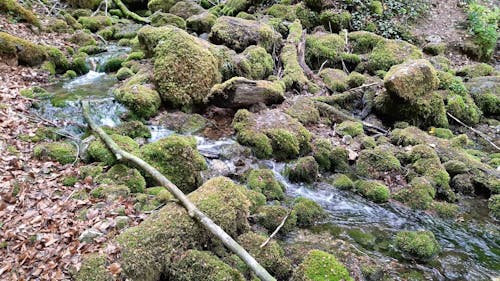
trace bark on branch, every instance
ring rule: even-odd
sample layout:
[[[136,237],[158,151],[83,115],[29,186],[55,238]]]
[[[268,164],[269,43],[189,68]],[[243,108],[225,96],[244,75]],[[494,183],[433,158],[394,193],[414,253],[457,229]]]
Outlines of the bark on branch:
[[[142,17],[135,13],[130,11],[126,6],[121,0],[113,0],[113,2],[117,5],[124,15],[138,22],[143,23],[150,23],[150,20],[147,18]]]
[[[180,189],[169,180],[156,169],[140,158],[129,153],[123,150],[90,118],[89,101],[81,101],[84,117],[92,131],[96,132],[106,145],[119,160],[131,162],[140,167],[151,176],[171,193],[188,212],[189,216],[197,221],[206,229],[216,237],[220,239],[224,245],[244,261],[250,268],[261,280],[268,281],[276,281],[276,279],[269,274],[266,269],[259,264],[250,254],[231,237],[219,226],[215,223],[195,206]]]

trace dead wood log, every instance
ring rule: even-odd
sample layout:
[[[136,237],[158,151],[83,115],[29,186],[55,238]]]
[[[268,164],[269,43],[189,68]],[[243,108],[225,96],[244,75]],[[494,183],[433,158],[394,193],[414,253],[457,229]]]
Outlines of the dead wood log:
[[[124,15],[138,22],[143,23],[150,23],[150,20],[147,18],[142,17],[135,13],[129,10],[124,3],[120,0],[113,0],[113,2],[117,5]]]
[[[190,217],[197,221],[206,229],[216,237],[220,239],[224,245],[244,261],[249,267],[261,280],[268,281],[276,281],[276,279],[269,274],[266,269],[259,264],[250,254],[231,237],[218,225],[216,224],[193,204],[181,190],[156,169],[140,158],[121,149],[104,130],[95,123],[90,116],[89,101],[81,101],[84,117],[88,124],[91,130],[98,134],[101,139],[112,152],[118,160],[130,162],[141,168],[169,191],[187,211]]]

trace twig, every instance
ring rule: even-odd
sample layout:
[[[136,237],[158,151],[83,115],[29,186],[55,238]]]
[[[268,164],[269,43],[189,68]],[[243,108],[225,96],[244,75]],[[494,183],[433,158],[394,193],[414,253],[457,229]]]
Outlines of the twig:
[[[499,150],[500,152],[500,148],[489,139],[491,138],[482,132],[467,125],[456,117],[451,114],[448,112],[447,111],[447,115],[456,121],[456,122],[472,131],[481,137],[485,140],[492,146],[497,150]]]
[[[95,35],[101,40],[103,41],[103,43],[107,44],[107,41],[100,35],[96,33]]]
[[[93,12],[91,16],[95,16],[100,10],[104,1],[101,1],[98,6],[96,10]]]
[[[80,151],[80,147],[77,142],[73,141],[70,142],[73,143],[76,147],[77,151],[76,152],[75,160],[73,161],[72,166],[73,166],[78,162],[79,158]]]
[[[51,12],[47,7],[41,0],[37,0],[40,5],[44,8],[46,12],[50,15]]]
[[[317,72],[319,76],[319,74],[322,70],[323,68],[326,64],[327,62],[328,64],[328,60],[325,60],[321,65],[318,71]]]
[[[279,231],[284,225],[291,212],[289,211],[285,217],[283,219],[280,224],[274,231],[260,246],[260,248],[262,248],[266,246],[270,241]]]

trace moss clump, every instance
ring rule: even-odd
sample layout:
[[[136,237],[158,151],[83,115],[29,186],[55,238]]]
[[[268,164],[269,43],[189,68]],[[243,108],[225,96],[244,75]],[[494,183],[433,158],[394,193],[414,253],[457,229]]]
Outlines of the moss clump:
[[[183,18],[176,15],[170,13],[156,12],[150,17],[151,21],[151,25],[155,27],[163,26],[166,25],[170,25],[175,26],[182,29],[186,29],[186,22]]]
[[[217,16],[209,12],[205,12],[200,14],[191,16],[192,17],[187,18],[186,23],[187,26],[189,30],[193,30],[199,34],[205,33],[209,33],[210,32],[212,27],[215,23],[217,19]]]
[[[251,79],[257,80],[266,78],[272,73],[274,66],[274,61],[272,57],[264,48],[257,46],[251,46],[246,48],[239,59],[237,65],[237,71],[238,75]]]
[[[266,135],[268,136],[271,142],[272,147],[274,155],[278,160],[282,160],[287,159],[294,158],[299,155],[300,150],[299,143],[297,139],[292,132],[285,129],[273,129],[268,131]]]
[[[405,61],[411,59],[419,59],[423,57],[422,52],[415,46],[408,43],[404,41],[388,40],[384,40],[377,43],[368,57],[368,62],[366,66],[367,70],[373,73],[378,70],[388,71],[392,66],[403,63]],[[364,43],[370,46],[372,44]],[[371,38],[373,41],[376,41]],[[369,41],[367,40],[362,42]]]
[[[283,4],[274,4],[266,10],[266,14],[267,14],[276,18],[289,21],[295,21],[297,18],[296,11],[296,7],[291,5]]]
[[[462,121],[468,124],[475,124],[479,123],[482,113],[469,95],[463,97],[458,95],[449,95],[447,101],[446,108],[448,112]]]
[[[284,199],[284,193],[285,187],[281,182],[277,181],[272,170],[268,169],[259,169],[250,171],[247,180],[247,186],[251,189],[264,194],[267,200],[280,200]]]
[[[433,257],[439,253],[440,249],[439,245],[435,238],[433,233],[429,231],[402,231],[398,232],[394,240],[394,244],[399,250],[408,255],[419,260],[427,260]]]
[[[375,245],[376,241],[376,237],[372,234],[368,232],[364,232],[363,230],[354,228],[356,229],[351,229],[347,231],[348,236],[351,238],[357,243],[361,245],[363,247],[368,249],[372,249]]]
[[[301,182],[312,183],[316,181],[318,176],[319,166],[318,164],[312,156],[300,157],[295,163],[294,162],[291,166],[287,167],[287,171],[289,180],[293,182]]]
[[[85,257],[80,269],[73,277],[77,281],[111,281],[115,279],[113,277],[107,269],[107,264],[106,257],[101,254],[92,254]]]
[[[112,24],[112,20],[110,17],[102,16],[92,16],[88,17],[80,17],[79,16],[78,21],[83,27],[84,28],[90,30],[91,32],[95,32],[104,27],[113,25]]]
[[[25,89],[22,89],[20,92],[21,95],[28,98],[39,99],[44,99],[48,98],[52,96],[53,95],[43,88],[37,86],[33,86],[33,87]]]
[[[139,121],[127,121],[129,122],[124,122],[114,128],[118,134],[124,135],[133,138],[150,138],[151,136],[151,132],[149,128],[141,122]]]
[[[90,70],[90,68],[86,61],[86,60],[88,56],[86,53],[79,53],[75,55],[74,55],[71,62],[70,66],[71,70],[73,70],[78,74],[80,75],[88,73]]]
[[[366,149],[360,152],[358,159],[356,163],[356,171],[358,175],[364,176],[377,177],[381,174],[386,172],[395,171],[399,171],[401,168],[401,164],[399,160],[395,157],[391,149],[383,146],[380,146],[373,149]]]
[[[450,130],[446,128],[439,128],[431,127],[430,131],[429,132],[430,134],[435,136],[439,138],[448,139],[450,139],[454,137],[453,132]]]
[[[206,164],[204,159],[196,149],[196,140],[191,137],[184,137],[174,135],[160,140],[156,142],[145,145],[139,150],[140,157],[157,169],[165,176],[180,188],[183,192],[187,193],[196,189],[201,184],[201,177],[200,172],[206,168]]]
[[[324,80],[325,84],[333,90],[335,91],[342,92],[348,89],[348,86],[347,81],[348,77],[346,73],[339,69],[324,68],[320,73],[320,77]]]
[[[146,187],[146,182],[145,180],[137,169],[130,168],[123,164],[116,164],[108,170],[105,174],[98,178],[98,182],[108,182],[127,186],[131,192],[136,193],[143,193]]]
[[[218,61],[206,47],[196,38],[179,29],[173,27],[164,32],[168,39],[159,44],[155,50],[156,56],[154,67],[154,79],[159,93],[163,101],[174,106],[188,106],[201,103],[208,94],[212,86],[220,82],[221,76],[218,67]]]
[[[490,215],[494,218],[498,220],[500,220],[500,195],[496,194],[491,196],[488,202],[488,207],[490,211]]]
[[[106,48],[100,46],[92,45],[87,45],[78,49],[79,52],[83,52],[89,55],[92,55],[101,53],[106,52]]]
[[[64,177],[62,183],[65,186],[73,186],[78,182],[78,178],[75,176],[66,176],[68,177]]]
[[[350,46],[355,53],[359,53],[364,54],[369,53],[380,43],[382,43],[386,40],[381,36],[377,35],[377,34],[366,31],[356,31],[352,32],[349,32],[347,36],[348,36]]]
[[[306,49],[305,58],[307,63],[313,67],[319,69],[319,67],[326,59],[332,63],[338,62],[341,54],[342,54],[345,47],[345,41],[340,35],[328,33],[320,32],[316,32],[306,37]]]
[[[313,156],[318,163],[319,167],[322,171],[328,171],[332,170],[334,162],[336,161],[335,156],[333,152],[334,148],[330,140],[323,138],[319,138],[314,141],[312,148],[313,152]]]
[[[457,216],[459,210],[457,205],[445,202],[434,202],[432,205],[432,210],[435,211],[438,216],[444,218],[453,218]]]
[[[446,44],[444,43],[429,43],[424,46],[423,51],[427,54],[434,56],[441,55],[446,51]]]
[[[494,67],[489,65],[489,64],[484,63],[480,63],[478,64],[474,64],[465,66],[456,72],[457,76],[461,76],[467,78],[474,78],[483,76],[487,76],[493,74],[495,71]]]
[[[353,188],[354,187],[354,183],[353,182],[347,175],[342,174],[335,178],[335,179],[333,182],[333,186],[336,188],[349,190]]]
[[[295,271],[291,280],[296,281],[321,281],[325,280],[334,281],[350,281],[355,280],[349,276],[349,272],[344,265],[340,262],[331,254],[318,250],[311,250]]]
[[[69,79],[73,79],[77,77],[79,75],[73,70],[69,70],[65,72],[63,76],[65,78]]]
[[[483,112],[486,115],[500,115],[500,76],[495,76],[491,77],[481,77],[472,79],[470,82],[466,83],[466,85],[470,92],[475,102]]]
[[[97,42],[92,35],[86,32],[82,31],[76,31],[69,39],[69,41],[79,46],[97,45]]]
[[[311,226],[315,224],[325,217],[325,212],[321,206],[317,203],[312,200],[302,197],[300,197],[294,200],[293,211],[296,212],[297,218],[297,225],[301,227],[306,227]]]
[[[0,2],[0,11],[18,16],[23,20],[38,27],[40,27],[40,22],[36,15],[34,13],[27,9],[16,1],[14,0],[4,0]]]
[[[294,102],[292,106],[287,110],[287,114],[299,120],[303,124],[307,124],[316,123],[320,120],[320,115],[318,109],[314,106],[314,102],[310,99],[302,97],[298,97]]]
[[[38,45],[31,42],[4,32],[0,32],[0,57],[1,57],[7,60],[15,60],[15,62],[23,65],[34,66],[40,65],[44,61],[48,58],[47,49],[43,46]]]
[[[355,71],[352,71],[348,76],[346,81],[349,88],[355,88],[363,85],[366,79],[364,75]]]
[[[387,186],[376,181],[368,180],[359,180],[355,182],[355,190],[365,197],[374,202],[379,203],[387,202],[390,196],[390,192]]]
[[[178,2],[175,0],[166,0],[168,1],[162,0],[150,0],[148,3],[148,9],[153,12],[160,11],[169,11],[171,7],[175,5]]]
[[[450,176],[452,177],[458,174],[463,174],[468,172],[469,170],[465,163],[455,160],[450,160],[450,161],[443,163],[444,167]]]
[[[269,235],[280,225],[284,218],[288,215],[288,216],[284,224],[279,233],[286,234],[294,230],[296,226],[297,220],[297,215],[295,211],[291,211],[287,208],[282,206],[275,206],[270,205],[266,206],[262,206],[258,208],[256,214],[258,224],[259,224],[268,230]]]
[[[69,142],[53,142],[49,143],[42,143],[34,147],[33,152],[35,157],[39,159],[48,159],[56,161],[62,164],[68,164],[73,163],[76,159],[77,155],[77,151],[75,146]]]
[[[168,278],[172,280],[225,280],[244,281],[245,279],[243,275],[235,269],[232,268],[210,252],[194,250],[189,250],[179,255],[175,261],[173,266],[168,269]]]
[[[291,262],[285,255],[284,251],[278,243],[272,240],[265,246],[267,247],[260,248],[260,245],[267,239],[265,236],[252,232],[248,232],[238,237],[239,244],[249,252],[262,266],[268,270],[270,274],[279,280],[287,280],[290,276],[292,269]]]
[[[119,70],[122,66],[122,64],[125,60],[127,58],[122,56],[120,57],[114,57],[106,61],[103,65],[99,67],[99,70],[109,73],[110,72],[115,72]]]
[[[127,83],[123,85],[123,86],[113,92],[116,98],[116,99],[132,110],[133,113],[140,117],[144,118],[148,118],[156,115],[161,104],[161,99],[159,93],[146,85]]]
[[[88,177],[91,177],[95,179],[98,176],[102,174],[104,169],[102,165],[96,164],[98,165],[93,164],[91,165],[81,166],[79,169],[79,174],[81,179],[84,179]]]
[[[133,71],[131,70],[127,67],[121,67],[117,72],[115,76],[119,81],[122,81],[127,79],[134,75]]]
[[[100,139],[91,142],[88,148],[88,155],[91,160],[105,163],[107,165],[111,165],[115,164],[117,160],[114,155],[106,146]],[[139,146],[134,140],[129,137],[115,134],[112,134],[111,137],[121,148],[128,152],[132,153],[136,152]]]
[[[347,11],[339,12],[332,9],[322,11],[320,15],[319,14],[319,19],[320,23],[324,26],[326,30],[336,33],[349,28],[351,18],[351,14]]]
[[[340,134],[338,135],[344,136],[349,135],[353,137],[355,137],[364,133],[363,126],[362,124],[358,122],[348,121],[344,121],[336,126],[336,132]]]
[[[417,177],[412,179],[408,187],[400,191],[393,197],[398,200],[403,202],[412,208],[417,209],[423,210],[427,210],[431,205],[434,199],[436,192],[435,188],[427,178],[423,177]]]

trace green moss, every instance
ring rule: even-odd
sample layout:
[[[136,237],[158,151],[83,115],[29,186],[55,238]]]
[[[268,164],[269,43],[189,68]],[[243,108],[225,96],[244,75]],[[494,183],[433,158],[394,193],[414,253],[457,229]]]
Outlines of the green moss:
[[[303,124],[307,124],[316,123],[319,121],[320,115],[318,109],[314,106],[314,102],[312,100],[307,98],[299,97],[294,102],[291,107],[287,110],[287,114],[299,120]]]
[[[290,181],[295,182],[301,182],[312,183],[317,180],[319,168],[318,164],[312,156],[305,156],[307,157],[302,157],[288,167],[287,168],[288,177]]]
[[[484,61],[490,60],[494,52],[499,35],[498,30],[498,26],[500,10],[496,6],[495,10],[488,6],[476,2],[472,2],[468,4],[467,15],[469,31],[473,36],[473,41],[477,46],[476,57]]]
[[[75,162],[76,156],[77,151],[75,146],[69,142],[53,142],[51,143],[42,143],[34,147],[33,152],[35,157],[39,159],[48,159],[52,160],[57,161],[62,164],[67,164]]]
[[[160,96],[158,92],[145,85],[140,85],[128,83],[118,89],[114,91],[115,98],[133,111],[136,115],[144,118],[148,118],[156,115],[161,104],[161,100]]]
[[[7,59],[14,58],[19,64],[31,66],[35,66],[39,65],[48,58],[47,49],[43,46],[35,44],[29,41],[9,34],[4,32],[0,32],[0,57]]]
[[[353,188],[354,187],[354,183],[353,182],[347,175],[342,174],[335,178],[335,179],[333,182],[333,186],[336,188],[349,190]]]
[[[295,211],[290,211],[288,208],[280,206],[269,205],[259,207],[255,215],[257,219],[257,223],[267,229],[269,234],[273,232],[280,225],[284,218],[288,215],[284,225],[280,229],[280,234],[286,234],[294,230],[296,226],[297,220],[297,215]]]
[[[74,70],[76,73],[81,75],[84,74],[88,73],[90,70],[90,68],[87,63],[86,60],[88,56],[87,54],[83,53],[79,53],[74,56],[73,57],[70,66],[71,70]]]
[[[362,124],[358,122],[348,121],[344,121],[336,126],[336,131],[339,135],[343,136],[348,135],[355,137],[364,133],[363,126]]]
[[[365,76],[355,71],[352,71],[348,76],[346,81],[349,88],[355,88],[363,85],[366,79]]]
[[[251,189],[264,194],[267,200],[280,200],[284,199],[284,192],[285,188],[284,185],[277,181],[272,170],[268,169],[259,169],[250,171],[247,180],[247,186]]]
[[[453,132],[450,130],[446,128],[439,128],[431,127],[430,131],[429,132],[430,134],[435,136],[439,138],[448,139],[450,139],[454,137]]]
[[[490,215],[494,218],[498,220],[500,220],[500,195],[496,194],[491,196],[488,202],[488,207],[490,211]]]
[[[175,26],[182,29],[186,29],[186,22],[183,18],[176,15],[170,13],[156,12],[151,16],[151,25],[155,27],[163,26],[166,25],[170,25]]]
[[[188,250],[180,255],[180,257],[175,261],[173,266],[168,271],[169,278],[173,280],[200,280],[204,279],[209,280],[227,280],[242,281],[246,280],[242,274],[235,269],[231,268],[228,264],[226,264],[213,254],[211,252],[194,250]]]
[[[375,246],[376,238],[373,234],[364,231],[360,229],[354,228],[356,229],[351,229],[347,231],[348,236],[351,238],[357,243],[361,245],[363,247],[367,249],[371,249]]]
[[[107,264],[106,257],[102,254],[90,254],[84,258],[84,261],[81,266],[79,270],[73,277],[76,281],[111,281],[114,279],[110,273],[107,269]]]
[[[323,10],[319,16],[319,20],[321,24],[325,27],[325,29],[331,32],[337,33],[345,29],[348,29],[350,24],[351,19],[351,15],[348,11],[344,11],[340,12],[337,10],[330,9],[330,10]]]
[[[104,27],[112,25],[112,21],[110,17],[100,16],[93,16],[87,17],[88,16],[84,17],[80,17],[79,16],[78,21],[83,27],[83,28],[87,29],[93,32],[95,32]]]
[[[127,121],[129,122],[124,122],[114,128],[117,133],[126,136],[128,136],[135,139],[136,138],[150,138],[151,136],[151,132],[149,128],[141,122],[139,121]]]
[[[123,164],[116,164],[108,170],[105,174],[98,178],[98,182],[103,182],[110,181],[116,184],[123,185],[127,186],[131,192],[136,193],[143,193],[146,186],[146,182],[145,180],[137,169],[130,168]]]
[[[376,181],[366,180],[359,180],[355,182],[355,190],[368,199],[372,201],[377,203],[381,203],[386,202],[389,198],[390,192],[387,186]]]
[[[396,199],[403,202],[412,208],[415,209],[425,210],[429,208],[434,199],[436,192],[436,190],[428,179],[424,177],[417,177],[413,178],[408,187],[399,191],[394,197]]]
[[[345,45],[345,41],[340,35],[321,32],[316,32],[306,37],[306,47],[305,58],[307,63],[312,66],[319,66],[326,60],[332,63],[339,62],[339,55],[344,51]]]
[[[356,31],[348,33],[348,37],[350,46],[355,53],[361,53],[363,54],[371,52],[377,45],[385,40],[384,38],[374,33],[369,32],[365,31]]]
[[[290,276],[292,269],[290,261],[285,255],[284,251],[278,243],[272,240],[265,247],[261,248],[260,245],[267,239],[265,236],[251,232],[248,232],[238,237],[239,244],[247,250],[262,266],[268,270],[271,275],[279,280],[287,280]]]
[[[206,164],[204,159],[196,149],[196,142],[194,138],[178,136],[174,135],[160,140],[156,142],[145,145],[140,149],[139,153],[142,159],[149,163],[186,193],[194,190],[201,184],[201,177],[200,172],[206,168]]]
[[[141,60],[145,58],[146,57],[144,52],[140,51],[130,52],[126,59],[126,61],[137,60]]]
[[[18,16],[23,20],[38,27],[40,27],[40,21],[34,13],[16,1],[14,0],[4,0],[0,2],[0,11]]]
[[[339,69],[324,68],[319,74],[320,76],[328,87],[335,91],[342,92],[348,89],[348,85],[347,82],[348,78],[347,74],[343,71]]]
[[[320,169],[323,171],[330,171],[333,167],[332,162],[334,162],[335,161],[333,151],[334,149],[332,144],[330,140],[323,138],[318,138],[320,139],[316,139],[313,143],[313,155],[318,164]]]
[[[69,38],[69,41],[79,46],[95,45],[98,43],[97,42],[93,37],[92,35],[86,32],[82,31],[78,31]]]
[[[306,7],[305,3],[297,3],[295,13],[296,11],[297,19],[301,22],[304,27],[308,29],[312,29],[319,24],[319,16],[317,12],[310,9]]]
[[[308,253],[303,261],[294,272],[292,279],[294,281],[322,281],[326,280],[333,281],[351,281],[355,279],[350,277],[349,272],[343,264],[336,259],[336,257],[328,253],[318,250],[313,250]]]
[[[89,55],[92,55],[100,53],[106,52],[106,48],[100,46],[92,45],[87,45],[78,49],[79,52],[83,52]]]
[[[457,76],[462,76],[470,79],[471,78],[486,76],[493,74],[495,71],[494,67],[488,64],[484,63],[480,63],[478,64],[472,64],[464,66],[464,67],[457,71]]]
[[[469,170],[465,163],[455,160],[451,160],[447,162],[446,162],[443,164],[446,170],[450,175],[452,177],[458,174],[463,174],[468,172]]]
[[[274,156],[279,160],[290,159],[294,158],[298,156],[300,151],[299,143],[297,139],[294,134],[289,131],[285,129],[271,129],[266,134],[269,138],[271,142],[272,147]]]
[[[37,86],[33,86],[33,87],[25,89],[22,89],[20,92],[21,95],[28,98],[39,99],[44,99],[48,98],[52,96],[53,95],[43,88]]]
[[[241,57],[237,64],[237,69],[238,75],[251,79],[257,80],[266,78],[272,73],[274,66],[274,61],[272,57],[264,48],[256,46],[249,46],[241,55]]]
[[[434,202],[432,205],[432,210],[434,210],[439,217],[446,218],[455,218],[458,214],[459,209],[457,205],[445,202]]]
[[[356,171],[359,175],[364,176],[379,177],[377,176],[383,173],[393,171],[399,171],[401,168],[401,164],[390,149],[385,147],[378,147],[374,149],[367,149],[360,151],[358,159],[356,163]]]
[[[99,70],[102,71],[109,73],[110,72],[115,72],[119,70],[122,66],[122,64],[125,60],[127,58],[123,57],[113,57],[105,62],[104,64],[99,67]]]
[[[420,260],[427,260],[439,253],[440,249],[439,245],[435,238],[433,233],[429,231],[400,231],[396,236],[394,240],[394,244],[400,251],[413,257]]]
[[[283,4],[275,4],[273,5],[267,9],[266,13],[271,16],[281,19],[290,21],[294,21],[297,19],[295,6]]]
[[[429,43],[424,46],[423,51],[427,54],[434,56],[441,55],[446,51],[446,44],[444,43]]]
[[[192,30],[200,34],[205,33],[209,33],[212,27],[215,23],[217,19],[217,16],[209,12],[205,12],[200,14],[191,16],[192,17],[187,18],[186,23],[187,26],[189,30]]]
[[[471,97],[467,95],[463,97],[458,95],[452,95],[447,98],[447,102],[446,107],[447,111],[462,121],[468,124],[475,124],[479,123],[482,113],[476,105]]]
[[[422,52],[415,46],[403,41],[386,40],[381,42],[377,43],[370,54],[369,53],[368,59],[367,70],[373,73],[377,70],[383,70],[387,71],[394,65],[400,64],[407,60],[412,59],[419,59],[423,57]]]
[[[317,223],[324,218],[326,214],[322,207],[317,203],[312,200],[303,197],[299,197],[294,200],[293,210],[297,216],[297,225],[301,227],[306,227],[311,226]]]
[[[105,145],[100,139],[92,141],[88,148],[88,154],[91,160],[105,163],[107,165],[111,165],[115,164],[117,160],[113,154]],[[121,148],[128,152],[132,153],[136,152],[139,146],[134,140],[129,137],[115,134],[112,134],[111,137]]]
[[[81,166],[79,169],[79,174],[81,179],[86,179],[84,178],[90,177],[94,178],[94,179],[101,174],[102,174],[104,169],[102,165],[97,164],[97,165],[92,164],[92,165]]]
[[[115,76],[116,76],[117,79],[121,81],[126,79],[134,75],[134,73],[127,67],[121,67],[117,72]]]
[[[65,186],[73,186],[78,182],[78,178],[75,176],[66,176],[68,177],[64,177],[62,183]]]

